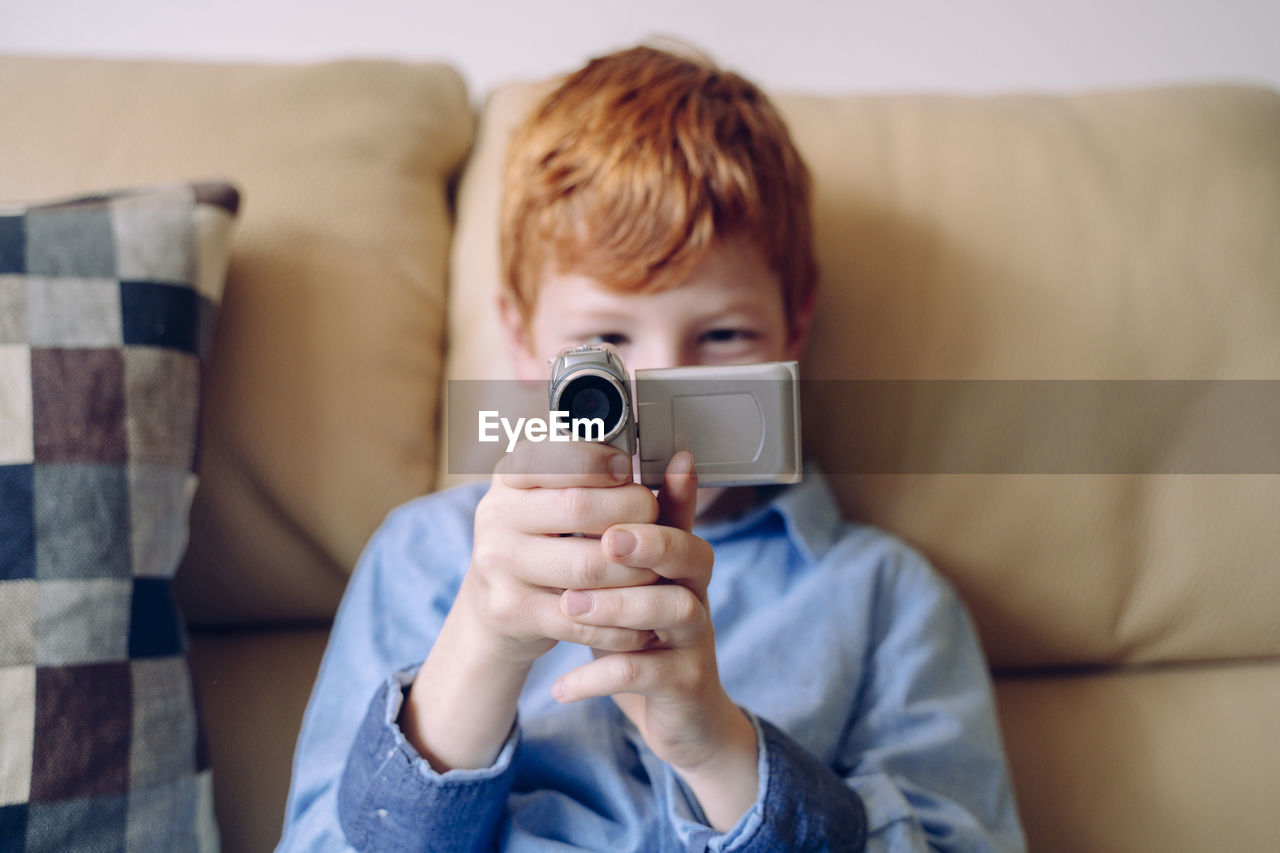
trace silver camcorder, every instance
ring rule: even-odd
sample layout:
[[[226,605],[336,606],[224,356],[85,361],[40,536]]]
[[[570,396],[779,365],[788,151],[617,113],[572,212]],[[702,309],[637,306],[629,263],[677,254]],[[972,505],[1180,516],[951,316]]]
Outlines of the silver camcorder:
[[[794,483],[801,479],[801,438],[797,362],[778,362],[725,366],[700,366],[636,371],[634,386],[618,354],[604,346],[585,345],[563,351],[555,360],[549,385],[549,410],[577,436],[614,445],[629,456],[640,454],[641,483],[654,489],[660,486],[670,457],[683,448],[693,454],[700,486]]]

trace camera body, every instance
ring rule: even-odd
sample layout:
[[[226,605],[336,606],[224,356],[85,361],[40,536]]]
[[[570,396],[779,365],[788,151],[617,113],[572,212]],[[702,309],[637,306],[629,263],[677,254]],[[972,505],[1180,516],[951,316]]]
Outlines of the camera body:
[[[693,454],[701,486],[797,483],[802,477],[798,369],[796,361],[724,366],[700,366],[635,371],[634,384],[619,355],[606,346],[585,345],[563,350],[555,360],[548,386],[549,411],[563,414],[588,439],[611,444],[630,456],[640,453],[641,483],[654,488],[660,486],[669,459],[684,448]]]
[[[633,411],[631,381],[619,355],[607,347],[585,345],[561,351],[555,362],[548,388],[549,408],[551,412],[566,412],[570,421],[582,419],[601,419],[604,427],[592,439],[616,446],[628,456],[633,456],[637,449],[637,426]]]

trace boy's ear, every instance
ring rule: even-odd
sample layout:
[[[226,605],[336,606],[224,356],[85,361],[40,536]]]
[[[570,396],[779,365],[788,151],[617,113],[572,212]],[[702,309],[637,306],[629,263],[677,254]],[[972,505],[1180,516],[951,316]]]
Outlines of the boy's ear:
[[[816,309],[818,288],[814,286],[810,291],[803,305],[791,319],[787,349],[787,356],[789,360],[799,361],[807,342],[813,317]]]
[[[517,378],[524,380],[541,380],[546,378],[546,367],[535,355],[531,333],[525,320],[506,292],[498,292],[497,305],[509,357]]]

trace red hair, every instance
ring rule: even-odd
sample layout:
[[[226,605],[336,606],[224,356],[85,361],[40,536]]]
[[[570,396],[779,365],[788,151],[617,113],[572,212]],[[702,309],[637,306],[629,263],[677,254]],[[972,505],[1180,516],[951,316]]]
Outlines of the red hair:
[[[744,237],[781,280],[788,318],[794,319],[810,297],[817,276],[812,245],[809,174],[778,111],[754,84],[705,60],[639,46],[594,60],[566,79],[540,103],[517,130],[509,147],[501,228],[503,283],[523,318],[529,318],[540,279],[550,273],[577,273],[620,291],[650,292],[679,285],[720,238]]]

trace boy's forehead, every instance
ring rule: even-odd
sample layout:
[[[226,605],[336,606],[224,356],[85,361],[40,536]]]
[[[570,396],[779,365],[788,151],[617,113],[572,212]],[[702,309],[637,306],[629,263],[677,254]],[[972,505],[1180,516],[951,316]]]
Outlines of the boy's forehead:
[[[554,310],[559,313],[623,312],[665,305],[687,305],[708,310],[748,310],[785,312],[780,278],[753,248],[734,241],[717,244],[687,276],[673,285],[660,289],[627,291],[611,287],[591,276],[580,272],[550,272],[542,277],[535,291],[531,314],[537,315],[539,311]]]

